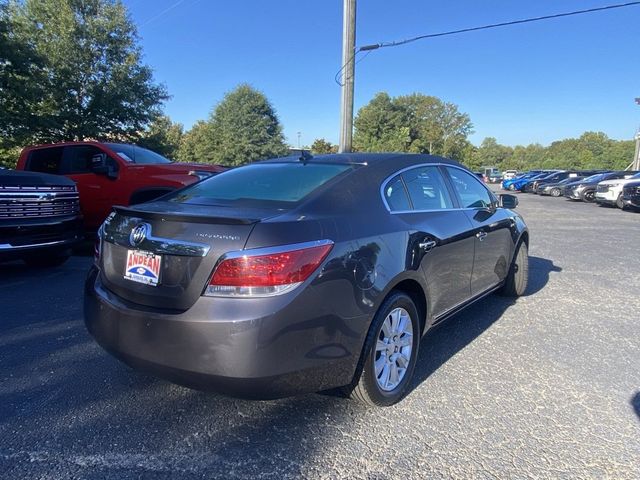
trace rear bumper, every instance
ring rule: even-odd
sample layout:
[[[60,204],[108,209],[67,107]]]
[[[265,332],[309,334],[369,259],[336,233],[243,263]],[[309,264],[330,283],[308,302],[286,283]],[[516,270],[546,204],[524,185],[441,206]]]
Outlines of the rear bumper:
[[[84,317],[88,331],[104,349],[131,366],[184,385],[205,390],[213,390],[239,397],[263,399],[275,398],[329,389],[349,384],[352,380],[364,341],[369,321],[366,317],[343,319],[319,306],[315,312],[299,303],[310,300],[297,297],[274,311],[274,303],[256,303],[266,299],[235,299],[202,297],[186,312],[169,314],[146,307],[133,306],[102,286],[97,268],[92,267],[85,284]]]
[[[80,217],[73,216],[59,219],[41,219],[37,218],[16,220],[0,220],[0,261],[17,259],[41,251],[52,252],[63,251],[68,249],[83,239],[82,221]]]

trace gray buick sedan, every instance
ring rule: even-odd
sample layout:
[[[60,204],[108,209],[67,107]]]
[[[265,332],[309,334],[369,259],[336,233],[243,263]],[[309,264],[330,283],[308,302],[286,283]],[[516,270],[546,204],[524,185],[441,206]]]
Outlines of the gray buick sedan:
[[[398,402],[409,390],[422,335],[434,326],[493,291],[513,296],[521,295],[527,287],[529,234],[523,219],[513,211],[518,199],[508,194],[497,197],[471,172],[456,162],[435,156],[400,154],[344,154],[275,159],[232,169],[150,202],[127,208],[117,206],[100,229],[93,265],[86,281],[84,306],[86,327],[100,345],[127,364],[185,385],[251,398],[273,398],[334,388],[369,405],[384,406]]]

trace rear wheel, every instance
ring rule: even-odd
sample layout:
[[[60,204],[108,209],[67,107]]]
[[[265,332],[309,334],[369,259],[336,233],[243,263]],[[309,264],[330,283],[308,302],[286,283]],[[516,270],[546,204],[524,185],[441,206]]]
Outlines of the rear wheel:
[[[523,295],[526,290],[528,283],[528,271],[529,267],[528,256],[528,248],[526,242],[521,242],[516,253],[504,285],[499,293],[505,296],[516,297]]]
[[[617,198],[616,202],[616,206],[621,209],[624,209],[624,204],[622,196],[622,193],[620,193]]]
[[[514,191],[515,190],[515,186],[512,184],[511,183],[508,187],[508,188],[510,191]]]
[[[559,197],[561,194],[561,192],[559,188],[553,188],[550,193],[551,193],[551,196],[555,197]]]
[[[395,404],[406,395],[414,370],[418,352],[420,337],[420,324],[416,306],[409,296],[400,292],[393,292],[384,302],[375,316],[365,343],[361,361],[350,397],[370,406],[387,406]]]
[[[587,202],[588,203],[593,203],[595,200],[595,192],[591,190],[585,191],[582,197],[583,201]]]

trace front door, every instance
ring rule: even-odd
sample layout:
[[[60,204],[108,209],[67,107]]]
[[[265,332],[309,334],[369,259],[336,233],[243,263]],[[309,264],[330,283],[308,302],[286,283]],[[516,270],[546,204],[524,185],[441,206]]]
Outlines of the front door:
[[[475,252],[471,282],[471,294],[475,296],[493,288],[504,280],[508,274],[510,257],[512,253],[512,230],[515,226],[515,222],[510,211],[499,207],[496,197],[473,175],[461,169],[454,167],[445,167],[464,213],[471,224],[473,234],[475,238]]]
[[[91,159],[94,155],[104,153],[101,149],[93,145],[65,146],[63,166],[64,174],[75,181],[78,188],[85,227],[90,230],[96,230],[108,215],[114,202],[115,189],[113,185],[114,180],[103,174],[96,174],[91,169]],[[113,167],[118,168],[114,160],[107,156],[107,163],[111,162]]]

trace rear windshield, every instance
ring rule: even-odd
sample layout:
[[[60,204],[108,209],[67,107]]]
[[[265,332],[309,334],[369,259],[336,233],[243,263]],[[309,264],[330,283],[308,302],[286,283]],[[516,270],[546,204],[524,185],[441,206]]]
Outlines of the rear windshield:
[[[350,165],[333,164],[291,163],[266,163],[246,166],[230,170],[204,180],[164,198],[169,201],[181,203],[209,205],[234,205],[286,207],[298,202],[318,188],[332,179],[354,167]]]

